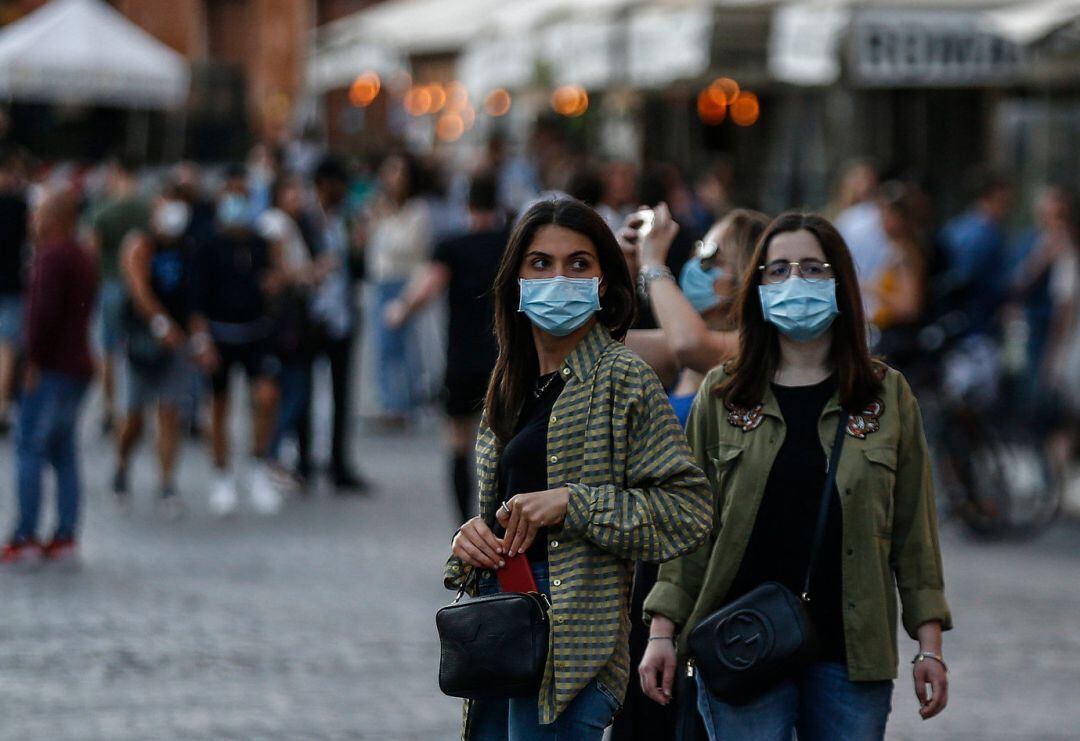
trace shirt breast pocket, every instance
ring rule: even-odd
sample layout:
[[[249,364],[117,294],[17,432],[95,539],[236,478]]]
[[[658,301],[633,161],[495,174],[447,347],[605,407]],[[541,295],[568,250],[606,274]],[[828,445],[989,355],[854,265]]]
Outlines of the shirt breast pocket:
[[[891,533],[894,510],[894,499],[893,494],[896,482],[897,452],[893,447],[864,448],[863,453],[867,462],[865,469],[864,483],[865,487],[864,498],[870,510],[871,521],[878,535],[887,536]]]
[[[744,450],[742,446],[730,444],[720,444],[708,450],[707,455],[709,462],[706,474],[717,504],[717,528],[723,522],[732,498],[729,494],[728,489],[731,485],[733,476]]]

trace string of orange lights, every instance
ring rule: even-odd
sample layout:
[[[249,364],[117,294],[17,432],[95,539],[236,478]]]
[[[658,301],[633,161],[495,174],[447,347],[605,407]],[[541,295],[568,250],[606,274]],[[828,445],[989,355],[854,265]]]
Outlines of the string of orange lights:
[[[431,115],[437,116],[435,131],[437,137],[444,142],[456,141],[475,124],[477,112],[465,87],[461,82],[413,84],[412,80],[397,79],[391,87],[401,92],[402,106],[409,115],[416,117]],[[729,118],[736,126],[752,127],[760,118],[760,101],[755,93],[742,89],[737,81],[726,76],[714,80],[697,95],[697,114],[706,126],[716,126]],[[560,115],[570,118],[582,117],[589,109],[590,102],[588,92],[580,85],[563,85],[553,91],[550,98],[551,108]],[[356,77],[349,90],[349,102],[360,108],[370,106],[384,89],[378,73],[367,71]],[[502,87],[487,93],[482,105],[484,113],[495,118],[508,115],[513,103],[512,93]]]

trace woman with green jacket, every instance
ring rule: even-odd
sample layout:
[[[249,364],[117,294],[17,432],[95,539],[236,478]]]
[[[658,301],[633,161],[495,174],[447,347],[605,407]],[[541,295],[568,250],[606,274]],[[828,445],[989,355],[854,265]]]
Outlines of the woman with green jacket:
[[[779,582],[799,594],[806,571],[833,437],[843,414],[847,426],[807,610],[821,642],[814,661],[744,703],[734,704],[710,695],[698,671],[698,707],[712,740],[791,740],[793,731],[801,741],[883,739],[897,670],[897,594],[904,628],[918,644],[913,677],[923,719],[939,714],[947,702],[947,675],[941,652],[942,631],[951,628],[951,616],[945,600],[929,458],[918,404],[902,374],[869,357],[861,299],[851,257],[838,232],[822,217],[791,213],[776,218],[762,236],[740,294],[740,348],[736,359],[706,376],[691,412],[687,430],[692,448],[714,491],[716,514],[713,532],[706,547],[662,566],[644,608],[651,621],[649,648],[638,670],[645,693],[660,703],[668,703],[677,658],[687,659],[687,635],[706,617],[767,581]]]

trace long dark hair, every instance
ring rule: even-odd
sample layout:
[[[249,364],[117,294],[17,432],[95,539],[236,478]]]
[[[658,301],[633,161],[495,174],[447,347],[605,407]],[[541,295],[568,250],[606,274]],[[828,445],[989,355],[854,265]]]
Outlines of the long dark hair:
[[[764,264],[771,241],[780,234],[805,230],[813,235],[821,246],[826,260],[832,267],[836,282],[836,296],[839,313],[832,326],[832,341],[829,360],[836,373],[841,406],[850,412],[862,411],[881,391],[881,366],[872,359],[868,347],[863,306],[852,258],[843,238],[827,220],[815,214],[789,212],[780,215],[770,223],[758,242],[737,299],[738,309],[739,349],[735,360],[728,364],[729,376],[713,389],[713,393],[732,406],[751,407],[761,402],[779,364],[779,345],[777,328],[764,319],[758,290],[761,280],[759,266]]]
[[[495,314],[495,332],[499,349],[498,358],[489,383],[485,401],[485,419],[499,441],[504,444],[512,437],[517,417],[527,393],[537,377],[539,362],[534,343],[531,324],[527,317],[519,311],[519,274],[526,253],[541,227],[556,225],[576,232],[588,238],[596,249],[605,288],[597,318],[618,341],[624,338],[634,318],[636,306],[633,282],[616,239],[602,218],[591,208],[576,199],[562,197],[536,203],[523,214],[514,227],[503,255],[493,289]]]

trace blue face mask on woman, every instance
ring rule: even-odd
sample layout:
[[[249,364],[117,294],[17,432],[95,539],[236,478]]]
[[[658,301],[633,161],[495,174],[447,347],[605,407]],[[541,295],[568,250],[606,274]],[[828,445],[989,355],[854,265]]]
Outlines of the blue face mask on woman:
[[[536,327],[555,336],[566,336],[583,326],[600,308],[599,295],[600,278],[568,278],[559,276],[547,279],[519,279],[520,295],[519,312],[523,312]]]
[[[792,276],[780,283],[759,285],[759,294],[764,318],[786,336],[797,342],[806,342],[817,338],[827,331],[839,313],[836,298],[835,279],[826,279],[811,281],[798,276]]]
[[[725,276],[724,271],[716,267],[706,270],[701,267],[700,260],[692,258],[685,263],[680,273],[679,286],[684,295],[699,314],[713,308],[728,299],[717,294],[714,287],[715,281]]]

